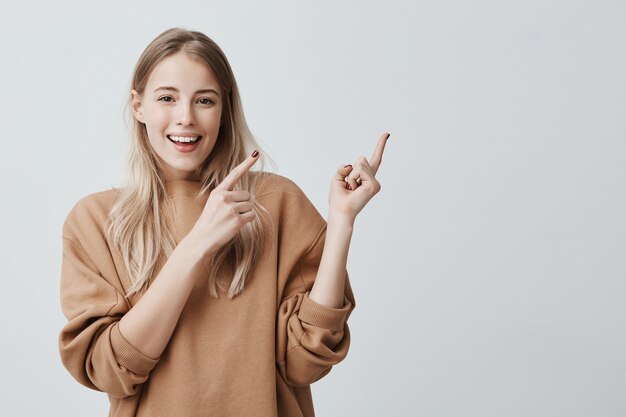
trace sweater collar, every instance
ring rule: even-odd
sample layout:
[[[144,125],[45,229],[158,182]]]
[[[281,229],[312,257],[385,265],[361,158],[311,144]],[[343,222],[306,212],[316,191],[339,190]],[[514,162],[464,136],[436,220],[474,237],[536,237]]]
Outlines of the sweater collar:
[[[198,180],[191,180],[183,179],[179,180],[176,180],[164,182],[166,194],[170,197],[183,194],[195,196],[198,195],[202,187],[202,182]]]

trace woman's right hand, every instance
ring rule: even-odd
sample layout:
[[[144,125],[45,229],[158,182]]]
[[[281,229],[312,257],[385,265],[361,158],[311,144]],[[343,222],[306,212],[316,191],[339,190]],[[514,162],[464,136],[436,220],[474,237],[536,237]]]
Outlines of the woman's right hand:
[[[188,236],[196,250],[205,255],[216,251],[231,240],[245,224],[252,221],[256,216],[254,210],[254,198],[248,190],[233,190],[237,182],[254,164],[258,158],[258,152],[255,151],[229,173],[219,185],[211,191],[202,213],[194,225]]]

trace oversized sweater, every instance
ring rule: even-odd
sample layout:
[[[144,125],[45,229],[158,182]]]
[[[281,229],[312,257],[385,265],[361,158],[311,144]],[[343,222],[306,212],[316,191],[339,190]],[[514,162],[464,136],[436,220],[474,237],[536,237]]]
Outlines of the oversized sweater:
[[[73,378],[86,387],[107,393],[110,401],[109,417],[166,417],[314,416],[310,384],[327,375],[333,366],[345,358],[349,348],[350,336],[347,320],[356,305],[346,269],[343,307],[335,308],[319,304],[308,297],[315,280],[324,245],[327,223],[296,183],[281,175],[271,174],[254,196],[271,214],[273,232],[266,235],[259,263],[247,277],[243,292],[231,300],[221,291],[219,299],[211,297],[207,291],[208,279],[198,279],[182,312],[168,345],[158,358],[148,357],[125,339],[118,328],[119,321],[142,295],[124,297],[131,281],[119,251],[106,237],[104,226],[113,201],[115,189],[93,193],[79,200],[66,217],[62,230],[63,252],[60,285],[61,308],[67,320],[59,334],[59,349],[62,362]],[[207,193],[196,199],[202,183],[188,180],[166,182],[166,197],[174,203],[177,215],[167,221],[177,243],[189,233],[202,211],[208,197]],[[163,255],[156,274],[167,260]]]

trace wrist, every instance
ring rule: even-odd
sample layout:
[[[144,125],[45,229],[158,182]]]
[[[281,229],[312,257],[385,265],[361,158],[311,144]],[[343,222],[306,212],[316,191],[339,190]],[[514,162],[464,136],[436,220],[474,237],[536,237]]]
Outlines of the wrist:
[[[327,222],[330,227],[331,223],[333,226],[342,228],[353,229],[355,218],[349,215],[332,211],[329,211],[328,221]]]
[[[206,259],[211,256],[216,252],[216,248],[210,244],[207,247],[207,243],[200,240],[193,230],[183,238],[179,244],[185,252],[191,255],[195,260],[200,261]]]

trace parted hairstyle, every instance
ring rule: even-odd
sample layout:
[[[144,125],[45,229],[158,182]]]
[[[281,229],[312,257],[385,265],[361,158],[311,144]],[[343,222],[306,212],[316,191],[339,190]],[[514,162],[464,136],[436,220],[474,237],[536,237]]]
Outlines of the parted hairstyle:
[[[132,114],[132,102],[130,98],[125,105],[129,140],[124,187],[116,189],[115,198],[106,227],[107,236],[119,249],[132,282],[125,297],[145,291],[154,277],[160,254],[170,257],[176,245],[171,232],[167,227],[164,216],[173,214],[173,209],[167,200],[161,161],[150,144],[145,124],[138,121]],[[223,94],[221,125],[215,145],[210,154],[195,172],[202,182],[200,194],[210,192],[239,164],[256,148],[260,154],[254,168],[262,168],[256,172],[251,170],[244,174],[235,186],[234,190],[247,190],[254,195],[260,183],[269,173],[262,171],[266,161],[275,167],[275,163],[260,147],[246,123],[236,81],[228,60],[219,46],[203,33],[177,27],[166,30],[156,37],[143,51],[133,71],[130,88],[142,95],[151,72],[163,59],[182,51],[191,58],[206,63],[215,76]],[[218,297],[218,287],[225,292],[228,287],[228,297],[233,298],[244,289],[245,278],[258,261],[264,234],[272,229],[259,213],[258,208],[266,213],[266,209],[254,199],[255,220],[245,224],[233,238],[206,261],[205,268],[208,272],[208,290],[213,297]],[[225,267],[228,273],[221,273]]]

